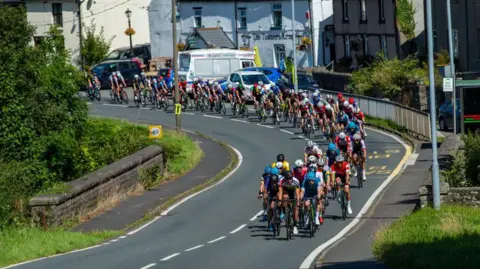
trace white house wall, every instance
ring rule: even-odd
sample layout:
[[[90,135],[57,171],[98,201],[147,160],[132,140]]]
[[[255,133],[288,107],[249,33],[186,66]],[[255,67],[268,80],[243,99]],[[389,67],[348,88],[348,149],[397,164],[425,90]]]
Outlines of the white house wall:
[[[312,0],[312,12],[311,12],[313,28],[313,37],[312,37],[315,54],[314,63],[315,66],[320,65],[324,65],[324,63],[328,63],[334,59],[330,59],[330,49],[324,46],[324,41],[323,37],[324,31],[326,25],[333,25],[334,22],[333,17],[333,7],[332,0]]]

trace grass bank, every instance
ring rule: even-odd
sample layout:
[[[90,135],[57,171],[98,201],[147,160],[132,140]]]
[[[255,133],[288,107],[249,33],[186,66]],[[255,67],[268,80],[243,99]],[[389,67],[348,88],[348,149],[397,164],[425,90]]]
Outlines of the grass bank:
[[[24,261],[71,251],[71,250],[83,248],[100,243],[103,241],[120,235],[121,231],[106,231],[89,233],[87,234],[74,232],[70,232],[61,228],[48,230],[46,231],[38,228],[24,227],[18,227],[14,228],[10,228],[0,231],[0,267]]]
[[[439,212],[431,208],[424,208],[395,222],[389,227],[381,230],[376,233],[373,245],[373,252],[377,259],[384,261],[389,268],[396,269],[403,269],[407,268],[424,269],[449,268],[450,269],[477,268],[480,263],[480,242],[480,209],[460,206],[443,206]]]

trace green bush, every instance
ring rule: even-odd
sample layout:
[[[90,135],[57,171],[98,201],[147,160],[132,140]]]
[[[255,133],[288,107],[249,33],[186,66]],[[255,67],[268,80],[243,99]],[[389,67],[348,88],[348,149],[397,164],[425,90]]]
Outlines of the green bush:
[[[396,12],[397,20],[400,31],[404,34],[407,40],[411,40],[415,38],[415,22],[414,18],[416,11],[412,4],[411,0],[396,0],[396,7],[397,5]]]
[[[480,165],[480,135],[476,134],[470,134],[462,136],[462,140],[464,141],[465,145],[465,149],[464,153],[465,159],[465,175],[468,182],[469,180],[472,184],[477,186],[480,185],[480,180],[478,171],[477,166]]]

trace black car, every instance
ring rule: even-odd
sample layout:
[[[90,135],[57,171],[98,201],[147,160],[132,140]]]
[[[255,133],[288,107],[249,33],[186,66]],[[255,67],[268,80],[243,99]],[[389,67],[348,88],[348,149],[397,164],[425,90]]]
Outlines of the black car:
[[[297,78],[298,83],[298,87],[299,91],[307,91],[305,90],[313,91],[320,88],[319,87],[319,86],[315,81],[312,75],[307,73],[299,72],[297,72],[298,80]],[[292,80],[291,74],[285,74],[289,81],[293,81]],[[284,85],[286,86],[293,89],[293,83],[288,83]]]
[[[109,77],[112,73],[116,71],[120,71],[127,85],[132,85],[132,81],[135,74],[141,74],[142,71],[140,67],[137,62],[130,60],[115,60],[113,61],[107,61],[100,63],[96,65],[92,68],[92,72],[97,75],[101,83],[101,88],[110,88]]]
[[[116,60],[125,60],[134,58],[138,58],[142,65],[143,64],[148,65],[151,58],[150,44],[148,43],[144,44],[134,45],[132,49],[133,53],[133,55],[131,55],[130,51],[130,47],[126,47],[118,48],[110,52],[106,58],[105,61]]]

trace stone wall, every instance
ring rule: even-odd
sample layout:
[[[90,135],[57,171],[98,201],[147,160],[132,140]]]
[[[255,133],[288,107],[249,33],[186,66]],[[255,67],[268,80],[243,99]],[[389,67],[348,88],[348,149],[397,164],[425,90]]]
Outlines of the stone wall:
[[[345,92],[345,86],[349,84],[349,81],[351,77],[351,74],[347,73],[332,72],[322,68],[315,68],[311,70],[313,77],[319,86],[324,89],[334,91]]]
[[[452,204],[456,204],[472,206],[476,207],[480,206],[480,187],[459,187],[457,188],[449,188],[448,193],[444,199],[446,203]]]
[[[71,188],[67,193],[60,194],[36,196],[31,199],[29,203],[33,222],[42,226],[61,225],[64,221],[82,216],[96,209],[99,202],[104,201],[113,196],[122,196],[136,188],[138,184],[139,174],[142,169],[158,165],[164,172],[166,158],[164,158],[163,149],[157,146],[149,146],[139,151],[105,167],[99,169],[83,177],[68,183]]]

